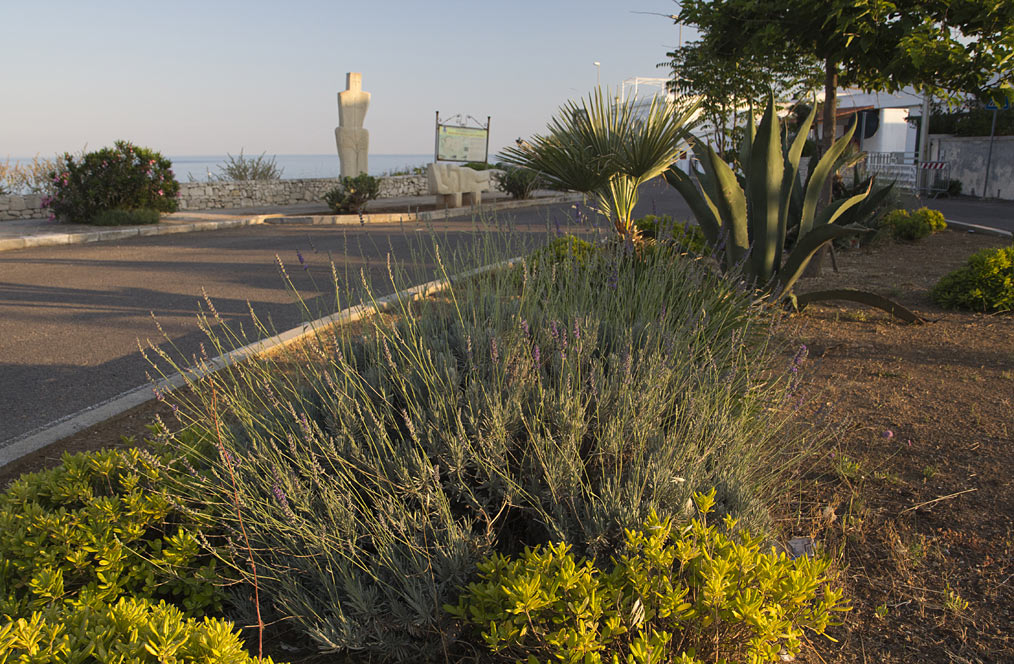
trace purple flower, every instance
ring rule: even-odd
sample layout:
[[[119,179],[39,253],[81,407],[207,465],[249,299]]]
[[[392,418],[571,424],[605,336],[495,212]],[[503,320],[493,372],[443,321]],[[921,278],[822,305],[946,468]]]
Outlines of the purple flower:
[[[294,514],[292,512],[288,502],[287,497],[281,485],[281,479],[276,468],[272,468],[272,472],[274,480],[272,491],[277,501],[281,506],[284,512],[290,519],[294,518]]]
[[[888,429],[884,431],[882,435],[883,435],[884,438],[890,439],[894,437],[894,432]]]
[[[301,266],[302,266],[304,270],[308,270],[308,266],[309,267],[300,251],[297,248],[296,253],[297,253],[297,257]]]
[[[532,357],[533,355],[533,362],[537,370],[541,367],[541,357],[540,348],[537,343],[533,348]]]

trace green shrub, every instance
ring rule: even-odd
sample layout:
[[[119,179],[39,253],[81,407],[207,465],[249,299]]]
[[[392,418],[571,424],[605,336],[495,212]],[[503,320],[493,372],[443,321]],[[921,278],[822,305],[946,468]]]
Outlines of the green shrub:
[[[109,605],[123,595],[169,600],[193,614],[220,607],[222,598],[215,562],[204,553],[192,529],[183,527],[184,518],[168,499],[152,489],[161,474],[159,462],[131,448],[65,456],[60,467],[20,477],[0,497],[0,615],[14,620],[51,607],[71,612]]]
[[[601,257],[602,251],[600,247],[588,241],[572,235],[565,235],[551,240],[545,245],[532,253],[530,259],[531,270],[538,270],[543,266],[561,265],[572,262],[578,267],[585,268],[592,264],[594,260]]]
[[[680,518],[691,493],[717,485],[721,512],[738,515],[756,532],[768,526],[766,503],[797,446],[812,445],[812,440],[783,439],[787,382],[773,373],[765,346],[771,322],[751,306],[752,298],[699,261],[673,261],[618,245],[602,248],[600,258],[583,267],[578,260],[532,261],[517,270],[495,270],[452,280],[452,289],[432,298],[400,302],[396,321],[375,318],[353,337],[345,328],[321,330],[305,361],[280,366],[277,359],[260,358],[204,378],[191,397],[176,402],[193,438],[168,433],[162,443],[173,457],[190,457],[202,475],[178,474],[170,492],[198,506],[216,505],[219,527],[234,530],[232,474],[258,570],[261,596],[320,648],[392,661],[442,658],[446,652],[463,654],[471,645],[456,643],[455,620],[442,610],[473,575],[477,562],[491,554],[512,555],[526,547],[566,541],[576,554],[605,560],[622,549],[625,528],[638,528],[650,513]],[[518,254],[515,247],[497,249],[477,239],[472,260],[440,263],[452,274]],[[588,247],[571,239],[561,239],[565,257]],[[231,562],[249,578],[243,550]],[[229,337],[215,337],[216,352],[227,352]]]
[[[463,164],[463,166],[475,170],[479,171],[483,171],[495,168],[494,165],[487,162],[481,162],[474,161]]]
[[[6,622],[0,620],[0,663],[21,664],[37,663],[68,664],[92,663],[139,664],[163,664],[171,662],[194,664],[246,664],[252,662],[271,664],[272,660],[251,657],[245,650],[231,623],[211,618],[200,620],[185,617],[179,609],[163,602],[155,604],[143,599],[121,597],[117,602],[76,609],[57,608],[34,612],[28,617]]]
[[[173,175],[170,161],[154,151],[136,146],[124,141],[117,141],[114,147],[85,154],[78,159],[67,153],[58,159],[56,169],[49,174],[55,188],[53,196],[44,198],[44,203],[60,221],[78,223],[93,223],[101,212],[117,209],[129,210],[148,209],[166,213],[176,211],[179,186]]]
[[[914,241],[927,237],[933,233],[947,229],[945,218],[941,212],[924,207],[912,213],[902,209],[896,209],[886,214],[881,221],[881,225],[890,229],[893,237],[897,240],[908,241]]]
[[[1014,312],[1014,246],[1004,248],[984,249],[972,255],[965,266],[944,276],[934,287],[931,293],[933,298],[940,306],[948,308],[960,308],[983,312]]]
[[[529,198],[533,192],[547,186],[537,171],[515,166],[505,166],[502,170],[494,174],[494,179],[499,189],[513,198],[520,200]]]
[[[699,226],[688,223],[680,223],[676,221],[669,215],[648,215],[633,222],[643,237],[670,244],[682,250],[695,255],[704,255],[707,251],[707,242],[703,232]]]
[[[823,634],[838,612],[847,611],[840,590],[833,588],[828,576],[829,558],[804,556],[793,560],[772,550],[762,551],[762,538],[737,530],[737,520],[726,516],[722,530],[705,522],[716,493],[693,497],[701,515],[681,529],[651,513],[642,528],[627,531],[624,551],[608,570],[591,560],[575,559],[566,543],[532,548],[513,560],[496,554],[478,565],[480,582],[470,583],[456,605],[445,607],[451,614],[482,631],[481,638],[499,660],[539,662],[655,664],[661,662],[774,662],[783,650],[793,656],[799,652],[804,629]]]
[[[242,148],[237,158],[227,153],[227,161],[217,166],[219,173],[212,175],[212,179],[219,181],[280,180],[284,169],[278,167],[274,157],[267,159],[264,153],[256,157],[244,157]]]
[[[335,214],[347,213],[359,214],[363,211],[370,200],[376,199],[379,194],[380,179],[364,173],[354,177],[345,177],[341,178],[340,184],[324,194],[323,200]]]
[[[140,209],[116,209],[104,211],[97,214],[92,223],[99,226],[142,225],[154,224],[159,222],[160,218],[160,213],[156,210],[144,208]]]

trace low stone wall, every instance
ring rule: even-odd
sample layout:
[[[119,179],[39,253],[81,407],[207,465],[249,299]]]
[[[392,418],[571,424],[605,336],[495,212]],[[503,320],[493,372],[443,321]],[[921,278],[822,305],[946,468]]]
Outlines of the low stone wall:
[[[218,209],[263,206],[279,206],[309,203],[322,200],[324,193],[338,185],[339,178],[303,179],[264,181],[189,182],[180,184],[179,207],[181,211],[189,210]],[[42,208],[42,195],[25,195],[21,196],[0,196],[0,221],[48,217],[48,212]],[[425,195],[429,193],[426,175],[380,177],[380,198],[390,198]]]
[[[325,193],[339,184],[340,180],[336,178],[262,181],[229,181],[197,183],[180,183],[180,210],[191,210],[303,204],[322,200]],[[380,177],[380,198],[424,195],[429,191],[425,175]]]
[[[962,182],[962,194],[982,196],[985,179],[985,173],[990,141],[990,137],[961,137],[946,135],[931,135],[929,143],[931,160],[948,162],[950,169],[949,177]],[[1014,136],[996,136],[994,141],[991,159],[987,198],[1014,200]]]
[[[41,218],[48,216],[48,212],[42,209],[42,196],[37,194],[30,195],[16,195],[0,196],[0,222],[11,220]]]

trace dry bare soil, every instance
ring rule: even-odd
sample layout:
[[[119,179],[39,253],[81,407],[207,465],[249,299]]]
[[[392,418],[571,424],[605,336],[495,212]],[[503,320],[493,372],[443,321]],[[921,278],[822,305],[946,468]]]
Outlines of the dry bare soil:
[[[838,644],[815,636],[800,662],[1014,662],[1014,426],[1014,317],[941,311],[929,299],[929,289],[944,274],[960,266],[977,249],[1004,244],[1000,238],[947,231],[910,245],[887,242],[838,254],[839,272],[800,283],[799,291],[849,287],[867,289],[895,299],[933,321],[924,325],[906,325],[881,312],[850,304],[813,305],[790,318],[784,330],[790,348],[807,347],[804,398],[799,411],[805,426],[831,427],[835,441],[786,499],[787,510],[780,524],[783,536],[811,535],[837,558],[841,577],[853,606],[844,625],[831,631]],[[55,465],[64,450],[78,451],[116,444],[125,435],[141,441],[155,413],[172,422],[166,406],[153,402],[0,469],[0,488],[20,473]]]
[[[811,306],[790,320],[791,336],[808,347],[807,400],[800,412],[815,427],[833,423],[837,441],[804,487],[794,515],[787,516],[787,531],[813,536],[838,556],[853,608],[845,625],[832,631],[839,644],[814,637],[815,651],[800,659],[812,662],[1014,662],[1014,350],[1014,317],[948,312],[933,305],[928,292],[942,275],[962,265],[975,250],[1005,243],[1001,238],[946,231],[913,244],[887,243],[838,255],[840,271],[801,283],[799,292],[829,288],[862,288],[893,298],[933,321],[924,325],[908,325],[860,305]]]

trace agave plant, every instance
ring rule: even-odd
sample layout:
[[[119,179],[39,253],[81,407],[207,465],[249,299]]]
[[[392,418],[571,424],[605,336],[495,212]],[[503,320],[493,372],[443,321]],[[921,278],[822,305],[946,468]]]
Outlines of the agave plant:
[[[609,218],[620,236],[634,238],[637,232],[631,220],[640,185],[662,174],[687,150],[699,103],[682,99],[672,102],[652,100],[645,115],[637,112],[635,100],[619,101],[610,100],[608,92],[598,88],[591,96],[579,102],[569,101],[548,124],[548,133],[506,148],[500,158],[507,163],[541,172],[551,187],[578,191],[593,196],[596,211]]]
[[[770,97],[759,125],[751,129],[743,148],[741,177],[705,143],[696,148],[703,170],[689,175],[676,168],[667,169],[664,178],[686,198],[711,246],[725,248],[723,264],[726,269],[741,266],[746,277],[778,299],[787,297],[812,256],[825,244],[836,238],[860,231],[856,228],[838,226],[835,222],[869,195],[869,190],[848,198],[838,200],[819,210],[817,205],[824,185],[833,173],[836,161],[848,147],[854,127],[832,145],[812,169],[805,186],[798,183],[799,164],[806,138],[816,112],[811,111],[786,151],[783,146],[780,123],[775,111],[774,98]],[[784,255],[786,230],[793,226],[799,227],[798,237],[791,251]],[[801,206],[792,206],[796,186],[803,186]]]

